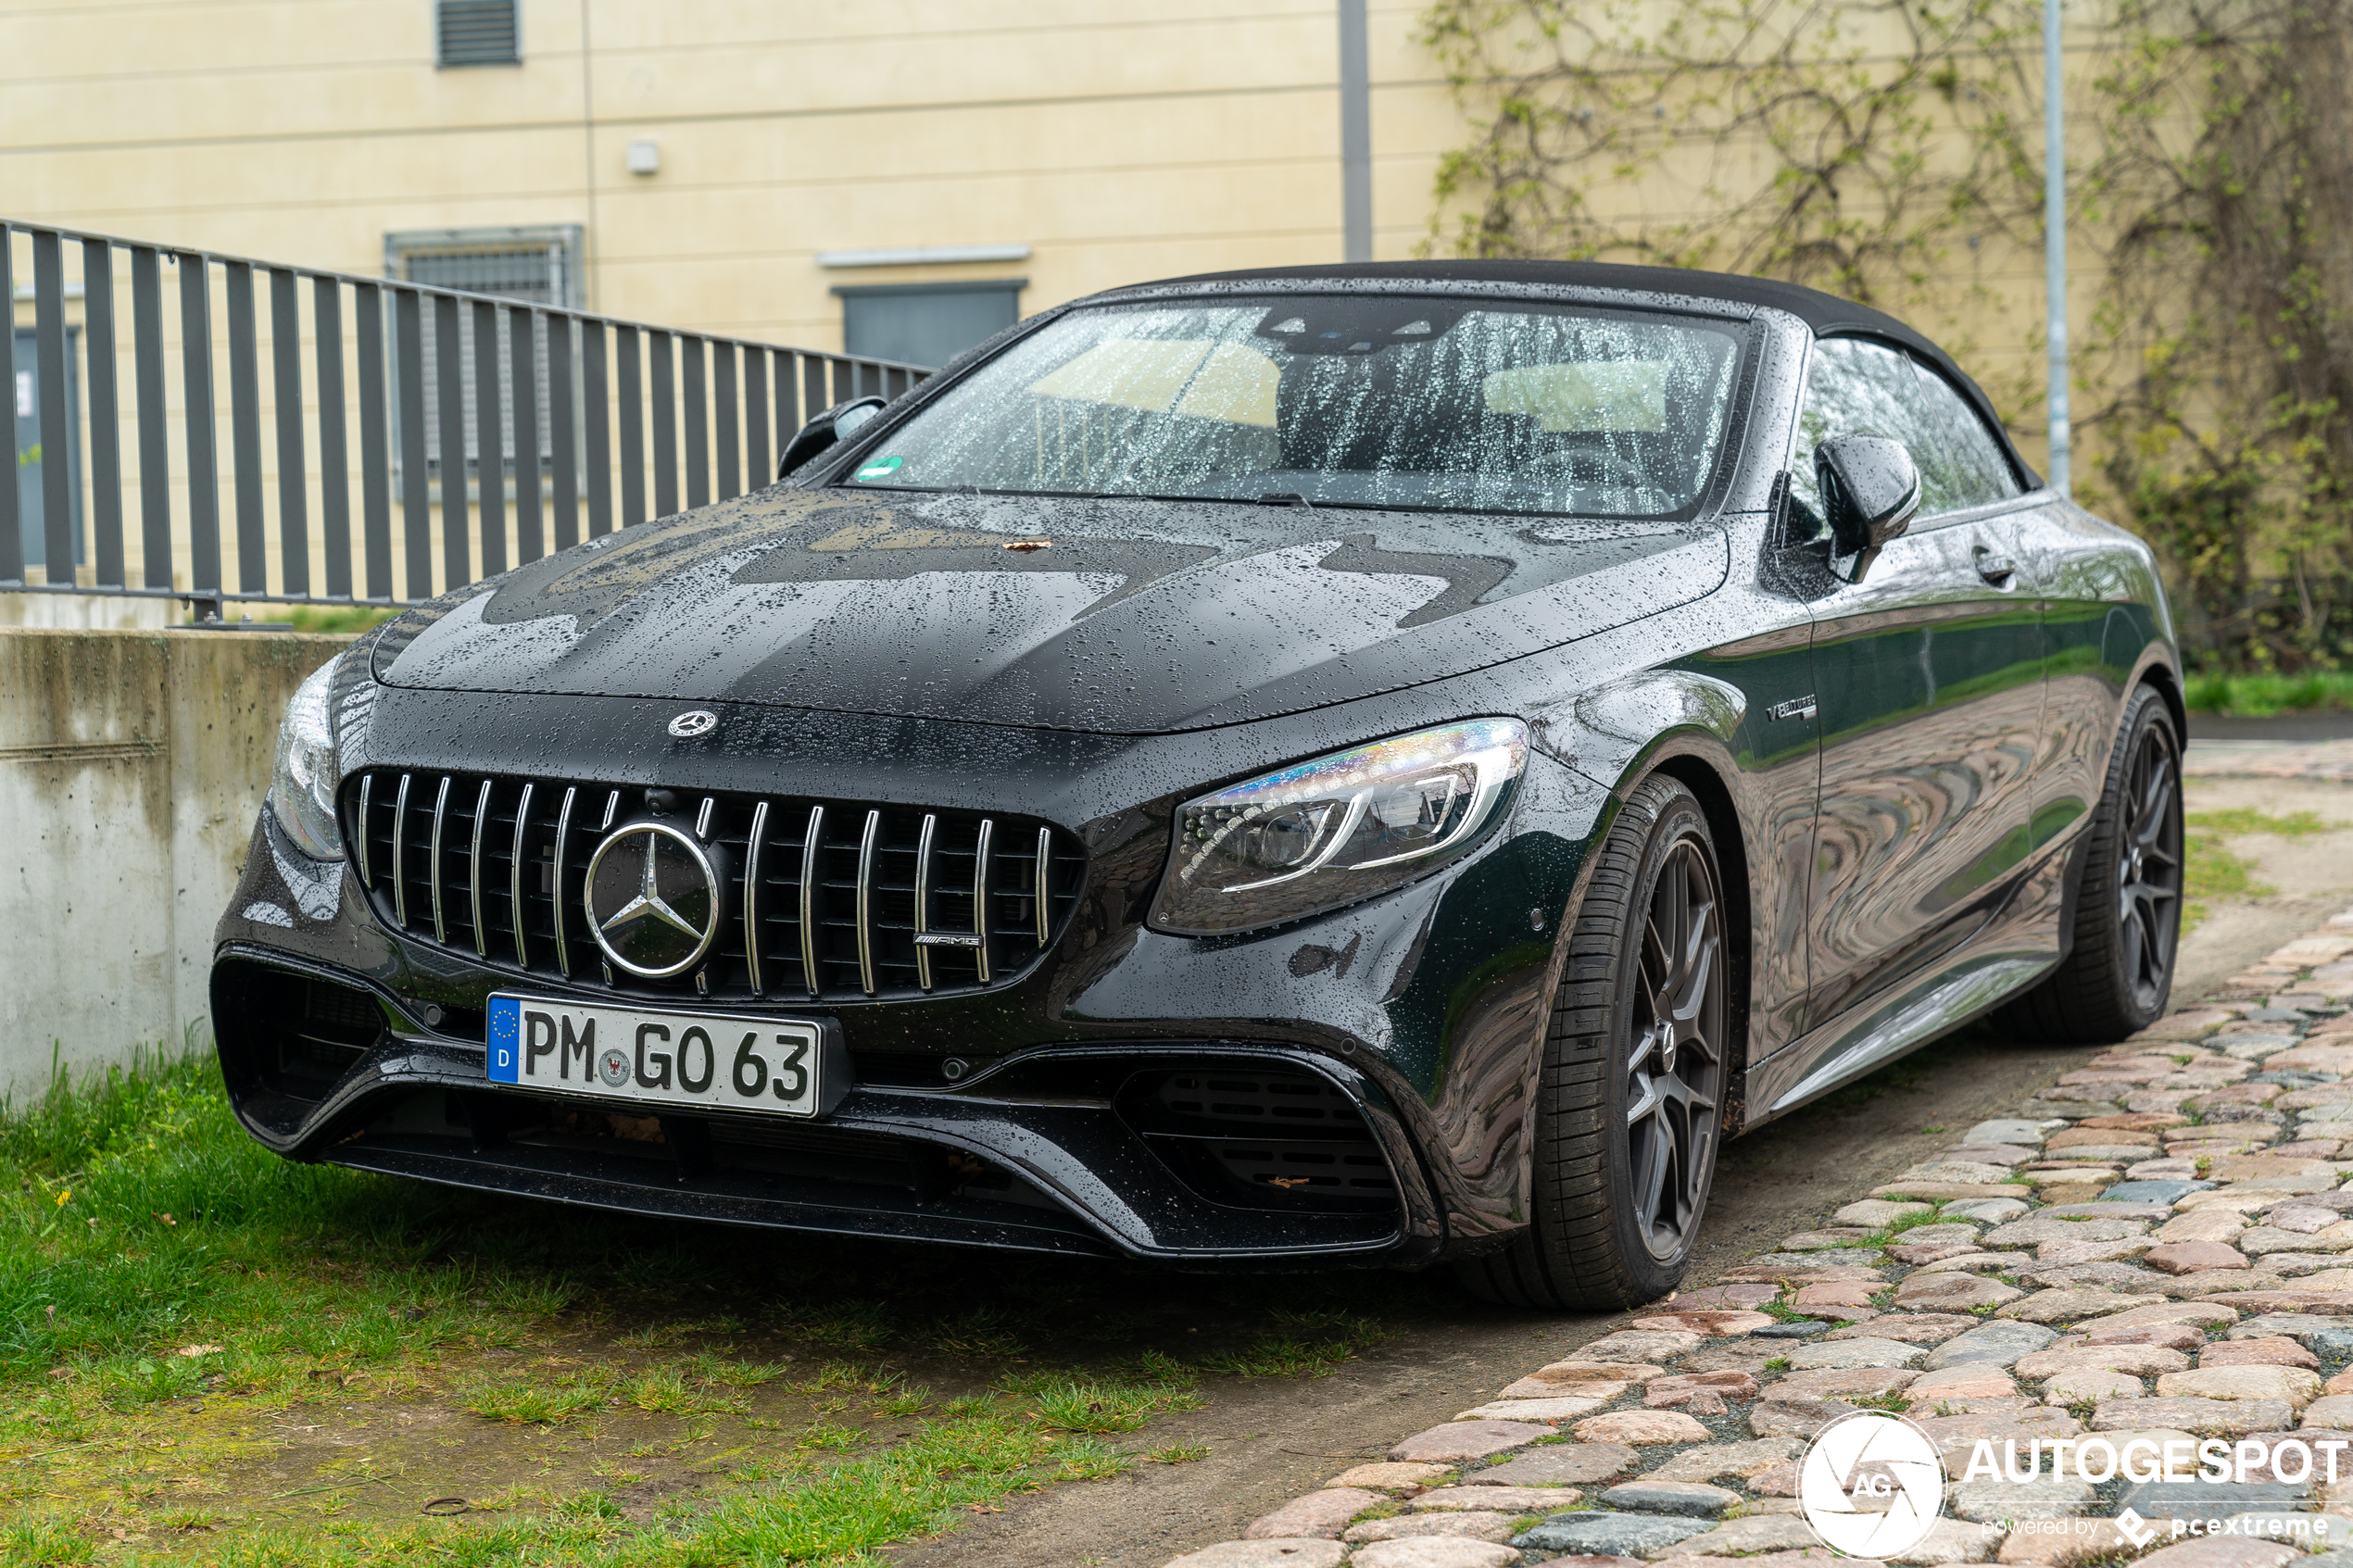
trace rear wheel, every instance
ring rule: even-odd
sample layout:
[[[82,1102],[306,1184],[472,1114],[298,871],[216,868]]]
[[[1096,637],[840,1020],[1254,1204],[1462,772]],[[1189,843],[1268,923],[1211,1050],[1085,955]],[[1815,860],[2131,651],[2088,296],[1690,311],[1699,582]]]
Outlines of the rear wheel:
[[[1506,1252],[1462,1265],[1464,1284],[1490,1301],[1552,1310],[1612,1310],[1654,1301],[1677,1286],[1688,1263],[1712,1185],[1730,1060],[1726,929],[1718,857],[1700,802],[1679,781],[1656,775],[1635,789],[1604,842],[1578,914],[1547,1038],[1534,1120],[1531,1223]]]
[[[2095,1044],[2118,1041],[2158,1020],[2168,1004],[2177,950],[2183,869],[2180,746],[2170,710],[2158,691],[2143,685],[2130,700],[2102,798],[2080,853],[2087,857],[2078,891],[2072,947],[2068,957],[2041,985],[1997,1015],[1996,1023],[2025,1039],[2040,1042]]]

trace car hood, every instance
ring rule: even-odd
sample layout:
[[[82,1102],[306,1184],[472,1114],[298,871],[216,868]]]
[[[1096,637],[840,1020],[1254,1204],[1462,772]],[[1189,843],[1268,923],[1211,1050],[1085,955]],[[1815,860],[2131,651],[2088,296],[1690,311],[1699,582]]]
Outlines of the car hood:
[[[435,600],[386,627],[372,654],[378,680],[412,688],[750,703],[1109,733],[1163,733],[1273,717],[1445,678],[1619,626],[1711,593],[1728,575],[1728,544],[1718,527],[1214,503],[774,489],[611,534]]]

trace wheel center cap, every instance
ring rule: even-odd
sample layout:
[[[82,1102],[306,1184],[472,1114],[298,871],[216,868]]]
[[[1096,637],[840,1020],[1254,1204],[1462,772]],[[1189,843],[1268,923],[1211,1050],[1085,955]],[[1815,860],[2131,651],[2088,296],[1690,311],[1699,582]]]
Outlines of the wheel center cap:
[[[1661,1020],[1654,1025],[1654,1041],[1663,1072],[1672,1073],[1675,1068],[1678,1045],[1671,1022]]]
[[[2144,869],[2144,852],[2140,847],[2136,847],[2132,849],[2128,862],[2127,874],[2129,880],[2136,882],[2142,879]]]

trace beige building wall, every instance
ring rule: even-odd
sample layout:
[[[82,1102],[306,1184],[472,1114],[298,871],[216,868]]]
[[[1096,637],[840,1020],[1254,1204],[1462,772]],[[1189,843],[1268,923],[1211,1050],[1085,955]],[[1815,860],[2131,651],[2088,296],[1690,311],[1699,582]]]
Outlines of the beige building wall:
[[[1025,276],[1024,312],[1108,286],[1199,270],[1340,259],[1341,247],[1338,28],[1335,0],[1139,4],[1139,0],[911,0],[855,6],[809,0],[522,0],[521,67],[436,69],[433,0],[7,0],[0,5],[0,215],[362,273],[380,271],[387,231],[564,223],[585,225],[590,307],[654,322],[821,349],[842,347],[837,286]],[[1457,134],[1448,94],[1412,36],[1418,5],[1370,6],[1378,256],[1404,257],[1425,234],[1436,155]],[[1028,245],[1026,260],[951,266],[824,268],[820,251],[972,245]],[[659,173],[628,172],[628,144],[657,143]]]

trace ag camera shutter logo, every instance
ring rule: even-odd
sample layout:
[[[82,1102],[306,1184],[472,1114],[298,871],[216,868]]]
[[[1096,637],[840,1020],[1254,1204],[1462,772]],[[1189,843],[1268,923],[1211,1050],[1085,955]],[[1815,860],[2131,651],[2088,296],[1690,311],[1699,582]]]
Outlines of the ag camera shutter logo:
[[[1800,1464],[1798,1492],[1803,1516],[1826,1546],[1851,1558],[1885,1559],[1912,1549],[1927,1537],[1940,1519],[1943,1502],[1943,1466],[1935,1446],[1919,1427],[1900,1417],[1859,1411],[1829,1424],[1817,1434]]]

